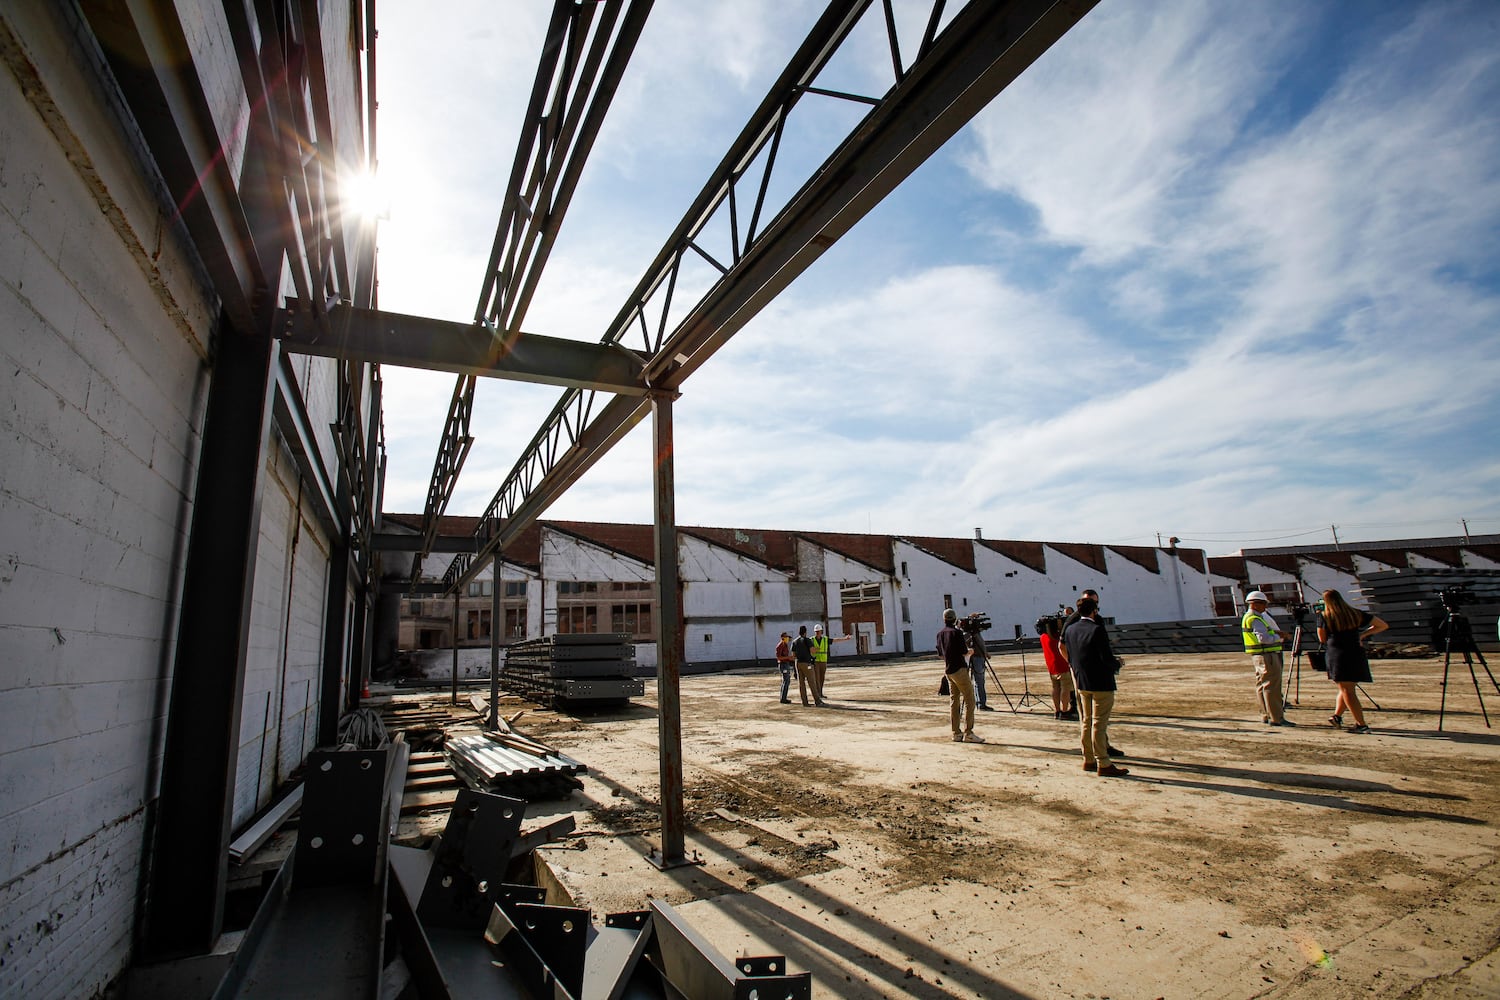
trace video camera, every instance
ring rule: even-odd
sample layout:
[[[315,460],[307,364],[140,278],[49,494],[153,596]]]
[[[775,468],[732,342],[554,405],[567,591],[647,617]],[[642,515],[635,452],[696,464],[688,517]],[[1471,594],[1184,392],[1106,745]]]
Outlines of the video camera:
[[[958,620],[956,624],[960,631],[972,635],[976,635],[990,628],[992,624],[991,620],[987,613],[981,612],[974,612]]]
[[[1068,615],[1064,612],[1060,611],[1056,613],[1042,616],[1037,619],[1034,624],[1034,629],[1039,636],[1047,634],[1049,623],[1055,622],[1060,628],[1067,619]]]
[[[1475,602],[1475,596],[1467,585],[1454,585],[1442,589],[1439,594],[1440,601],[1445,609],[1451,613],[1459,612],[1464,604]]]
[[[1306,601],[1298,601],[1290,603],[1286,606],[1296,623],[1302,623],[1313,609]]]

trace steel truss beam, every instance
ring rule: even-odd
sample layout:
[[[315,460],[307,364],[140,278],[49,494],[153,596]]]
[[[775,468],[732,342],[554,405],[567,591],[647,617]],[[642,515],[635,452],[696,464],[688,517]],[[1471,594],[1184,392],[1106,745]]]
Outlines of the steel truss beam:
[[[502,355],[512,348],[586,161],[652,5],[652,0],[603,0],[581,4],[571,0],[555,0],[475,318],[488,331],[470,335],[486,350],[497,336]],[[422,536],[426,544],[413,564],[413,581],[432,544],[473,441],[470,426],[476,381],[473,372],[462,374],[455,385],[429,487]]]
[[[905,70],[888,3],[884,7],[894,83],[882,97],[853,95],[816,87],[817,78],[871,6],[871,0],[834,0],[801,46],[609,328],[603,340],[617,343],[638,332],[650,356],[645,373],[652,388],[675,390],[745,324],[1008,85],[1096,4],[1097,0],[972,0],[938,33],[945,0],[934,0],[915,58]],[[615,398],[596,410],[593,391],[571,390],[559,400],[484,512],[476,556],[455,558],[444,579],[451,592],[470,580],[491,550],[511,542],[649,412],[648,400]],[[791,111],[809,94],[872,105],[871,109],[769,224],[759,229],[779,143]],[[706,258],[722,274],[670,333],[665,329],[679,273],[688,254]],[[731,256],[724,262],[707,256],[701,236],[720,215],[727,215]],[[740,226],[742,205],[748,208],[748,225]]]
[[[336,305],[327,314],[334,331],[329,337],[308,311],[290,302],[279,318],[278,327],[283,349],[295,353],[458,373],[469,377],[483,376],[605,391],[641,397],[648,390],[642,376],[645,357],[622,346],[516,333],[503,338],[484,327],[395,313]]]

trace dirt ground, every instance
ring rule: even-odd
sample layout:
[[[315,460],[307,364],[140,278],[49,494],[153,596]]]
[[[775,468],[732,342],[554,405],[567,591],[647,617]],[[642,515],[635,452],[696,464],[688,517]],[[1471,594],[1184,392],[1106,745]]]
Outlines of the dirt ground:
[[[1376,660],[1369,736],[1330,728],[1332,685],[1304,665],[1288,716],[1298,728],[1270,728],[1259,721],[1248,657],[1229,655],[1127,656],[1110,733],[1130,777],[1102,778],[1082,772],[1076,724],[1055,721],[1049,700],[1012,711],[991,680],[993,712],[979,713],[980,745],[952,743],[935,658],[837,663],[830,671],[825,709],[780,704],[775,670],[685,677],[681,687],[688,854],[703,863],[660,872],[644,859],[659,846],[656,684],[623,711],[574,717],[531,708],[515,727],[588,765],[584,788],[565,801],[532,805],[531,816],[575,815],[576,835],[539,852],[576,903],[602,915],[665,899],[726,956],[783,954],[791,972],[811,971],[814,997],[1319,997],[1500,997],[1500,731],[1487,728],[1468,671],[1455,664],[1440,733],[1441,660]],[[994,658],[1000,682],[1013,701],[1027,691],[1019,656]],[[1049,694],[1039,655],[1027,656],[1031,694]],[[1484,703],[1500,725],[1500,694],[1481,670]]]

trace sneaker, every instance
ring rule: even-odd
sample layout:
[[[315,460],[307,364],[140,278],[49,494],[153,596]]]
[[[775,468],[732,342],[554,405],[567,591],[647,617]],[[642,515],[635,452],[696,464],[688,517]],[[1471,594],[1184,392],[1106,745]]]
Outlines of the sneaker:
[[[1342,716],[1340,715],[1336,714],[1329,717],[1328,721],[1330,725],[1336,728],[1342,728],[1343,724]]]
[[[979,705],[978,708],[983,711],[996,711],[993,707],[986,704],[984,705]]]
[[[963,738],[963,742],[981,744],[986,742],[983,738],[972,732],[967,732]]]
[[[1099,768],[1098,761],[1085,761],[1082,766],[1083,770],[1086,772],[1097,772]]]
[[[1295,727],[1296,723],[1286,719],[1283,719],[1272,724],[1275,726],[1284,727]]]
[[[1111,757],[1121,757],[1125,756],[1125,752],[1111,746],[1107,748],[1107,754]]]
[[[1346,731],[1352,734],[1368,734],[1372,732],[1368,725],[1361,724],[1349,728]]]
[[[1112,764],[1107,764],[1098,768],[1098,775],[1104,777],[1123,777],[1130,773],[1127,768],[1119,767]]]
[[[953,742],[963,742],[964,740],[963,734],[955,732],[952,737]]]
[[[779,703],[786,704],[791,704],[791,700],[788,698],[781,698]]]

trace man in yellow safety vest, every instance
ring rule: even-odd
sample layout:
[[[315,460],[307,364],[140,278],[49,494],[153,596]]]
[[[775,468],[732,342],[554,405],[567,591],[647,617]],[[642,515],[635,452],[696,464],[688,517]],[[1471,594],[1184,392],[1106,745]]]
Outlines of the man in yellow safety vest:
[[[1261,708],[1264,723],[1274,726],[1295,726],[1283,717],[1284,706],[1281,685],[1283,664],[1282,643],[1291,636],[1279,628],[1267,611],[1269,601],[1263,592],[1255,589],[1245,596],[1249,608],[1241,618],[1242,636],[1245,650],[1252,658],[1255,670],[1257,699]]]
[[[832,639],[825,635],[823,626],[817,623],[814,627],[813,644],[814,668],[817,681],[817,689],[821,695],[824,690],[830,650],[831,641],[847,641],[853,637],[848,635]]]

